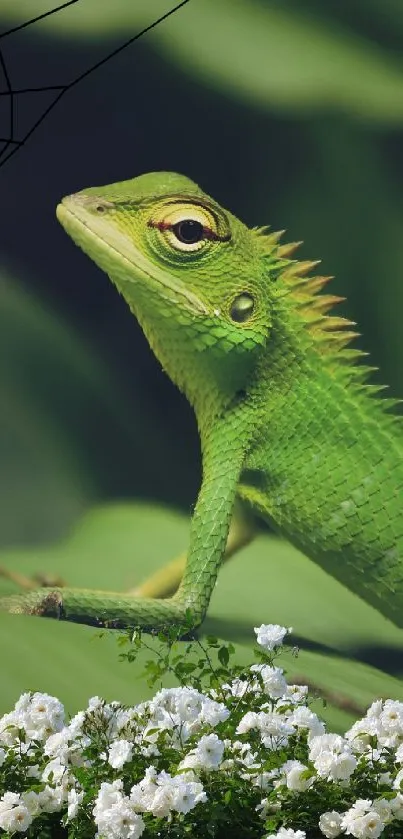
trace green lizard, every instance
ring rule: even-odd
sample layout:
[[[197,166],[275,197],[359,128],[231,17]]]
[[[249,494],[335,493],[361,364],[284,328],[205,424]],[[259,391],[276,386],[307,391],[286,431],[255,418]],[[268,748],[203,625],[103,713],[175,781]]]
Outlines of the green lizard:
[[[319,293],[329,278],[308,276],[317,263],[296,261],[293,256],[298,243],[279,245],[280,234],[248,228],[186,177],[171,173],[151,173],[117,184],[84,190],[62,200],[56,215],[68,234],[110,277],[136,316],[153,350],[174,383],[185,393],[196,414],[202,448],[203,480],[192,520],[186,562],[178,590],[169,597],[154,597],[174,589],[182,574],[182,560],[173,565],[166,581],[164,574],[139,589],[140,595],[65,588],[43,589],[9,598],[2,603],[10,611],[114,627],[141,626],[148,630],[183,623],[185,614],[195,628],[204,619],[221,560],[253,536],[255,515],[263,518],[313,560],[397,624],[403,627],[403,520],[400,495],[403,489],[403,442],[401,418],[388,411],[395,402],[379,398],[365,380],[370,368],[355,364],[361,353],[346,346],[354,335],[347,320],[325,314],[341,298]],[[233,519],[236,504],[241,512]]]

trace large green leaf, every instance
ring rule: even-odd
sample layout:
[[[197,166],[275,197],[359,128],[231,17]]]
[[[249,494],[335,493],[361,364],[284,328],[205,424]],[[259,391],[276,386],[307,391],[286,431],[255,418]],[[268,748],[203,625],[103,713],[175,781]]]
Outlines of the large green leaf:
[[[85,475],[67,424],[61,422],[59,394],[64,386],[69,387],[75,378],[84,382],[86,378],[87,357],[84,350],[62,323],[42,306],[18,284],[3,272],[0,278],[0,458],[2,466],[0,473],[0,544],[6,544],[18,539],[29,542],[56,537],[82,511],[93,492],[91,479]],[[52,392],[53,400],[47,397]]]
[[[302,114],[313,110],[342,111],[352,116],[386,124],[401,124],[403,120],[403,62],[330,17],[326,20],[301,9],[283,8],[277,3],[260,3],[255,0],[192,0],[147,35],[147,42],[153,43],[174,62],[201,81],[251,105]],[[116,0],[112,3],[98,0],[86,0],[48,17],[37,25],[43,32],[71,38],[89,39],[116,36],[125,40],[167,12],[176,4],[171,0]],[[33,4],[31,0],[2,0],[0,18],[2,25],[20,22],[47,10],[42,2]],[[134,59],[132,84],[136,87],[136,64]]]
[[[130,467],[127,451],[132,446],[134,459],[137,439],[144,439],[147,422],[147,395],[144,391],[133,394],[125,393],[106,358],[42,301],[3,270],[0,277],[0,545],[19,543],[33,544],[60,537],[83,510],[99,496],[105,483],[103,471],[122,470],[122,459]],[[108,457],[100,457],[107,445]]]
[[[204,629],[236,642],[238,657],[245,661],[254,638],[253,627],[263,622],[278,622],[294,626],[294,641],[301,648],[298,658],[284,656],[284,663],[291,677],[306,679],[329,694],[330,707],[336,698],[337,710],[331,708],[326,713],[332,724],[342,725],[351,718],[355,707],[364,707],[379,696],[403,699],[403,685],[396,676],[402,672],[403,633],[286,543],[274,537],[262,535],[221,570]],[[145,694],[144,682],[138,678],[142,666],[118,663],[113,631],[100,640],[93,629],[40,619],[2,614],[0,618],[0,645],[3,673],[0,710],[5,711],[23,690],[30,688],[48,691],[60,696],[71,711],[83,705],[89,696],[96,693],[125,702],[139,701]],[[0,553],[0,564],[28,573],[35,571],[59,573],[73,585],[121,590],[134,584],[179,552],[188,540],[188,519],[174,512],[144,505],[116,505],[95,509],[81,520],[66,543],[40,549],[13,549]],[[369,651],[378,651],[394,676],[363,663]],[[9,593],[14,587],[9,581],[1,580],[1,593]]]

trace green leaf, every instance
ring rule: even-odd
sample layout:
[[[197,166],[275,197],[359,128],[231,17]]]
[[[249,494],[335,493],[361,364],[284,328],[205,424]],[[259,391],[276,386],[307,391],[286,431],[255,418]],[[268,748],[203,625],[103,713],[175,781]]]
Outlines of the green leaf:
[[[66,423],[60,422],[59,412],[61,383],[67,388],[75,379],[77,396],[82,383],[87,388],[88,357],[80,343],[59,321],[19,285],[3,272],[0,276],[0,458],[2,465],[0,476],[0,540],[5,544],[21,538],[22,532],[27,541],[33,542],[59,536],[84,508],[93,494],[92,480],[84,471]],[[53,403],[50,404],[44,393],[47,389],[53,393]]]
[[[142,437],[147,414],[139,394],[136,399],[137,413],[133,409],[134,419],[130,418],[130,401],[114,381],[108,362],[101,354],[39,299],[3,270],[0,277],[0,545],[25,542],[31,544],[50,541],[65,534],[77,518],[99,495],[103,465],[98,453],[108,440],[111,464],[119,460],[119,447],[124,441],[126,448]],[[101,413],[103,418],[102,429],[97,441],[97,417]]]
[[[329,14],[327,21],[301,8],[296,9],[250,0],[203,0],[203,3],[190,2],[145,35],[145,43],[152,43],[172,62],[207,86],[212,86],[249,106],[302,114],[314,111],[342,111],[353,117],[391,125],[403,123],[403,61],[369,40],[354,34],[348,26],[344,26]],[[112,4],[102,4],[102,14],[98,0],[86,0],[50,16],[36,25],[36,31],[71,39],[118,38],[125,40],[169,11],[176,4],[170,0],[136,0],[117,0]],[[2,0],[0,16],[3,26],[24,21],[33,15],[32,0]]]
[[[222,646],[218,651],[218,657],[221,664],[225,667],[228,665],[229,659],[229,652],[227,648],[228,647]]]
[[[403,633],[285,542],[263,534],[221,569],[205,625],[205,631],[235,643],[237,663],[249,663],[255,640],[253,626],[265,622],[293,625],[300,652],[297,660],[287,651],[278,662],[286,668],[289,681],[296,679],[310,682],[327,692],[329,705],[324,716],[339,727],[345,725],[376,697],[403,699],[403,685],[399,679],[364,662],[366,651],[379,652],[387,667],[388,653],[394,652],[403,667]],[[132,704],[150,695],[140,675],[144,670],[145,656],[140,652],[134,664],[119,663],[117,637],[111,630],[101,640],[91,628],[42,619],[0,614],[0,652],[3,668],[1,711],[6,712],[24,690],[30,689],[45,691],[58,695],[72,712],[85,705],[89,696],[94,694]],[[183,549],[188,537],[188,520],[177,513],[143,504],[101,506],[85,516],[67,542],[43,549],[5,550],[0,553],[0,563],[27,574],[37,570],[62,574],[72,585],[120,590],[132,586]],[[14,590],[10,581],[0,580],[2,594]],[[321,703],[318,699],[314,707],[322,714]],[[158,643],[150,638],[146,643]]]

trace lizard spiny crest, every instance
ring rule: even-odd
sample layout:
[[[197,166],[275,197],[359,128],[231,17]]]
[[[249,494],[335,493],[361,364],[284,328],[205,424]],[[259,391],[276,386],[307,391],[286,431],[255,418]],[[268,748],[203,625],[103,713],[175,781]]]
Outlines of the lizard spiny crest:
[[[344,374],[345,379],[349,381],[363,397],[374,396],[388,387],[384,385],[368,384],[367,380],[378,368],[373,366],[355,363],[369,355],[365,351],[347,346],[361,334],[352,329],[356,324],[349,319],[328,314],[334,306],[344,301],[346,298],[334,295],[320,293],[333,276],[306,276],[320,264],[321,260],[311,260],[299,261],[293,258],[294,253],[301,246],[302,241],[278,244],[285,230],[269,232],[269,227],[254,228],[255,233],[259,236],[264,256],[273,260],[280,269],[277,273],[277,278],[281,283],[281,295],[290,296],[296,311],[303,321],[320,353],[339,375]],[[384,398],[371,400],[374,409],[380,409],[384,414],[402,403],[403,399]],[[402,416],[388,414],[391,421],[402,420]]]

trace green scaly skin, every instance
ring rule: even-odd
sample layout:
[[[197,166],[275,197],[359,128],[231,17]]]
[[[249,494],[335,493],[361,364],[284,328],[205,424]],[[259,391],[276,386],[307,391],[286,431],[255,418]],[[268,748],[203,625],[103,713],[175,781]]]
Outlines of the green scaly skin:
[[[401,419],[389,412],[393,402],[378,398],[364,381],[369,369],[354,363],[361,353],[344,347],[352,337],[348,322],[325,314],[338,299],[319,292],[327,278],[305,276],[317,265],[292,259],[296,245],[278,245],[279,235],[246,227],[187,178],[171,173],[153,173],[114,185],[88,189],[64,199],[57,209],[59,221],[77,244],[109,275],[140,323],[151,346],[170,377],[185,394],[195,410],[202,444],[203,481],[192,522],[186,569],[177,594],[167,599],[136,598],[116,593],[63,589],[41,590],[7,599],[2,605],[10,611],[115,627],[141,626],[148,630],[182,622],[186,613],[194,627],[203,621],[224,552],[236,497],[321,566],[398,625],[403,626],[403,522],[400,499],[403,488],[403,440]]]

